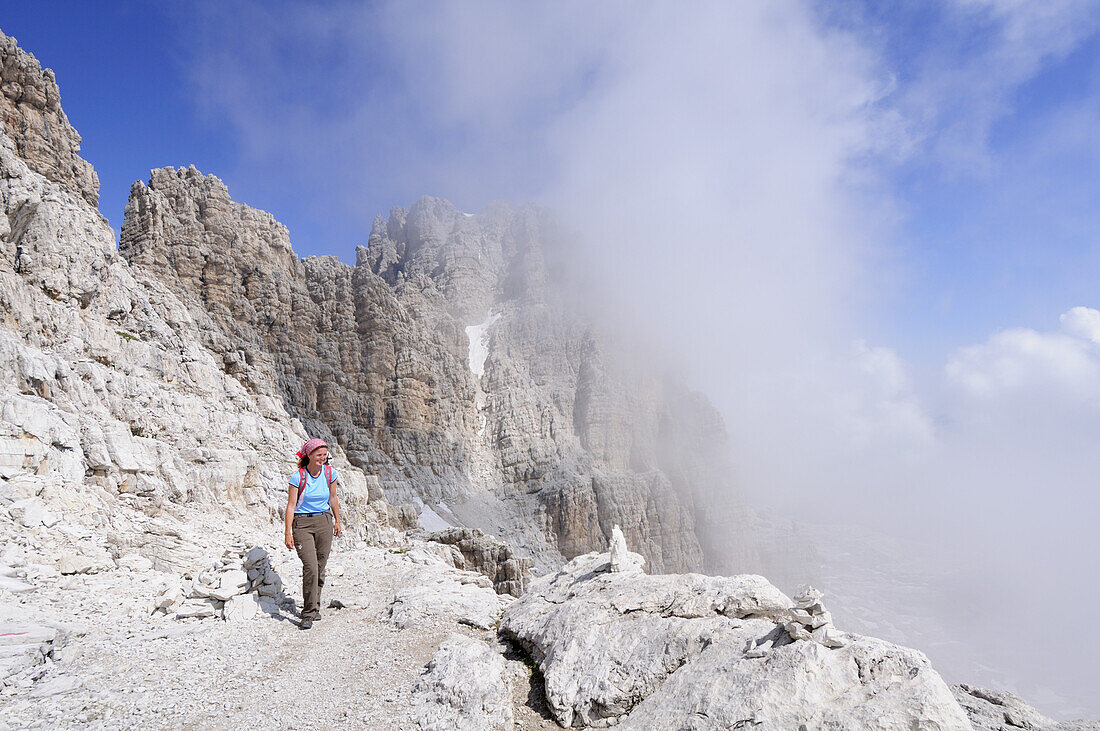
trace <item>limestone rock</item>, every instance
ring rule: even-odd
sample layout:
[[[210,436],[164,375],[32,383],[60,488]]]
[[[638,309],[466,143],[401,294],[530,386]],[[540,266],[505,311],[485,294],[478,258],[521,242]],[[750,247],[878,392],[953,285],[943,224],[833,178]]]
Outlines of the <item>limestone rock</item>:
[[[64,554],[58,561],[58,568],[63,575],[85,574],[93,572],[96,568],[95,562],[87,556],[76,554]]]
[[[391,507],[389,514],[389,522],[392,527],[400,531],[406,531],[418,528],[418,512],[413,504],[406,503],[402,503]]]
[[[222,609],[223,603],[211,598],[203,598],[201,599],[189,599],[176,609],[175,616],[178,619],[195,618],[199,619],[218,616]]]
[[[166,613],[174,612],[185,600],[185,596],[178,586],[171,586],[166,588],[153,600],[150,612],[160,610]]]
[[[737,646],[724,642],[708,649],[669,677],[659,691],[642,700],[622,724],[625,729],[666,728],[686,717],[698,718],[696,729],[729,729],[741,724],[768,728],[893,729],[930,728],[968,730],[968,720],[948,689],[921,653],[871,638],[862,638],[842,650],[830,650],[815,642],[796,641],[774,648],[762,660],[745,657]]]
[[[13,131],[18,153],[31,169],[84,200],[93,207],[97,205],[99,183],[97,175],[90,164],[78,156],[81,138],[69,122],[60,104],[60,94],[53,72],[49,69],[42,69],[36,58],[18,47],[15,39],[0,33],[0,118],[5,129]]]
[[[7,591],[13,593],[23,593],[33,591],[35,587],[31,584],[25,582],[11,576],[6,576],[0,575],[0,590]]]
[[[631,553],[628,549],[622,532],[619,526],[615,525],[612,531],[612,536],[609,544],[610,564],[610,572],[636,572],[641,571],[645,559],[638,554]]]
[[[1027,729],[1035,731],[1100,731],[1100,721],[1083,720],[1058,722],[1042,714],[1017,696],[1009,692],[985,689],[963,684],[950,686],[955,698],[967,714],[974,731],[1002,731],[1002,729]]]
[[[119,567],[128,569],[136,573],[141,573],[153,570],[153,562],[149,559],[143,556],[136,554],[129,554],[118,559],[118,563]]]
[[[35,671],[53,654],[62,641],[62,635],[57,629],[27,622],[0,623],[0,683],[6,686],[13,683],[17,679]]]
[[[35,498],[27,498],[14,502],[8,509],[10,514],[28,528],[32,528],[40,526],[53,527],[59,520],[41,502]]]
[[[429,532],[423,536],[426,540],[456,546],[462,559],[456,564],[457,568],[480,572],[489,578],[498,593],[520,596],[529,582],[530,560],[518,557],[514,549],[508,544],[492,536],[487,536],[477,529],[456,527],[440,531]]]
[[[816,641],[804,625],[792,618],[795,604],[760,576],[710,577],[690,574],[651,576],[638,572],[610,572],[610,553],[579,556],[556,573],[535,580],[526,594],[505,610],[500,631],[526,648],[544,674],[546,698],[555,719],[564,726],[602,726],[620,723],[629,728],[669,728],[692,718],[692,728],[730,728],[752,723],[771,728],[912,728],[921,723],[931,728],[967,728],[964,714],[922,654],[873,639],[855,637],[837,650]]]
[[[223,619],[228,622],[237,622],[246,621],[256,617],[260,610],[260,601],[258,596],[254,594],[245,594],[232,597],[225,602],[222,611]]]
[[[630,711],[634,704],[657,689],[667,676],[709,646],[723,640],[742,648],[748,639],[769,633],[792,602],[759,576],[709,577],[695,574],[655,576],[638,573],[609,573],[609,553],[583,555],[566,564],[559,572],[535,580],[526,594],[505,610],[500,632],[519,641],[530,652],[545,676],[547,702],[561,725],[605,725]]]
[[[510,596],[496,594],[490,582],[482,575],[450,568],[442,559],[423,552],[421,562],[407,569],[402,573],[387,611],[390,621],[402,629],[414,626],[426,618],[443,619],[482,629],[492,629],[498,625],[503,608],[512,600]],[[406,558],[415,561],[416,557],[410,552]]]
[[[491,731],[514,728],[514,722],[509,689],[504,674],[504,658],[483,641],[452,633],[440,646],[414,690],[419,727],[426,730],[465,729]]]

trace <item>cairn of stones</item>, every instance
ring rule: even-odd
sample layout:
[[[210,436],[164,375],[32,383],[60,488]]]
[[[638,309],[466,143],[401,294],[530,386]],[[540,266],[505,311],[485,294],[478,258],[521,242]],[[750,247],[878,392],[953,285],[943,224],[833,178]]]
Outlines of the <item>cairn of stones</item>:
[[[810,585],[800,587],[798,594],[794,598],[795,605],[789,612],[789,620],[764,637],[749,641],[745,653],[747,657],[754,658],[765,657],[773,648],[798,640],[814,641],[830,649],[840,648],[848,644],[848,639],[834,627],[831,614],[823,604],[824,593]]]
[[[165,588],[151,603],[150,613],[172,614],[178,620],[194,618],[199,619],[218,617],[229,622],[250,620],[261,612],[277,617],[283,608],[294,609],[294,600],[283,593],[281,578],[271,565],[269,553],[262,547],[247,548],[241,544],[225,550],[220,558],[207,569],[184,575],[180,583]]]

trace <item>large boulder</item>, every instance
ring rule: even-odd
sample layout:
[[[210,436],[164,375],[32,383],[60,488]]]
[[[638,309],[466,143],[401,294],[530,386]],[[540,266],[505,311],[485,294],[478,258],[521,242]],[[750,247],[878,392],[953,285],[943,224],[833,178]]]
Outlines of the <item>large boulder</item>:
[[[636,728],[724,728],[750,723],[770,728],[907,728],[966,729],[969,722],[945,684],[921,653],[874,639],[834,631],[817,592],[808,590],[794,602],[760,576],[713,577],[694,574],[652,576],[642,573],[640,555],[621,555],[619,547],[613,572],[611,553],[586,554],[566,564],[558,573],[535,580],[526,594],[505,610],[500,632],[522,644],[543,672],[547,705],[562,726],[602,726],[620,723]]]
[[[505,676],[504,658],[484,641],[452,633],[440,646],[414,690],[419,726],[426,731],[444,731],[452,729],[467,729],[471,731],[493,731],[513,728],[514,722],[509,688]]]

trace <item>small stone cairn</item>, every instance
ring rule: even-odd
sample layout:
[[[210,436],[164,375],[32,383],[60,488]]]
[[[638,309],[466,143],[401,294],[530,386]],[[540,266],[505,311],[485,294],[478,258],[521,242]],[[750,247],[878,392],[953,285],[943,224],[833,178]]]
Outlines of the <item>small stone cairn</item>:
[[[823,602],[823,592],[810,586],[802,586],[794,598],[795,606],[788,611],[789,617],[788,621],[780,623],[777,630],[762,638],[750,640],[745,651],[746,656],[752,658],[764,657],[773,647],[787,643],[784,633],[793,641],[802,640],[813,641],[831,649],[843,647],[848,644],[848,640],[833,626],[831,613],[825,609]]]
[[[230,622],[250,620],[262,612],[277,617],[282,607],[293,608],[293,600],[282,592],[282,580],[271,565],[269,553],[261,547],[246,548],[243,544],[231,547],[208,569],[192,574],[185,574],[180,584],[167,587],[151,602],[150,613],[172,614],[178,619],[219,617]]]

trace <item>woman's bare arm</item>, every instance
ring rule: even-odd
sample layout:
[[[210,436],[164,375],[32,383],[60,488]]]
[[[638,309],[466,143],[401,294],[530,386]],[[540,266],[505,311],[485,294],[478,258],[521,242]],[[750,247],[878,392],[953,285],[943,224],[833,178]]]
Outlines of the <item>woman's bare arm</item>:
[[[288,502],[285,513],[285,544],[288,549],[294,549],[295,545],[292,526],[293,520],[293,515],[297,502],[298,489],[292,485],[289,486]]]
[[[338,536],[342,535],[343,531],[340,518],[338,500],[335,487],[337,481],[335,479],[329,486],[330,495],[329,496],[329,502],[334,518],[334,535]]]

